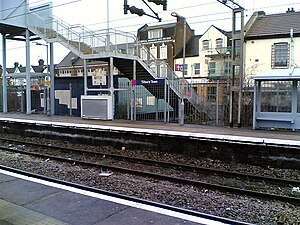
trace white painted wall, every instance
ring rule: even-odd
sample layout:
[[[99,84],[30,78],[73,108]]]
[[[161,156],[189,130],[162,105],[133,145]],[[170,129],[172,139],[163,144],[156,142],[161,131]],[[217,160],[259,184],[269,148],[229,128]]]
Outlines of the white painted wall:
[[[291,47],[291,38],[274,38],[274,39],[252,40],[246,42],[245,45],[245,77],[247,78],[251,78],[251,77],[264,71],[272,69],[271,65],[272,59],[272,45],[275,43],[282,42],[286,42],[290,44]],[[300,66],[300,51],[299,53],[300,45],[300,38],[296,37],[295,39],[294,37],[294,58],[295,64]],[[290,53],[291,55],[291,50]]]
[[[210,26],[206,32],[204,34],[199,40],[199,56],[195,57],[187,57],[185,61],[188,67],[188,74],[185,76],[189,78],[189,81],[191,76],[192,78],[192,82],[194,83],[201,82],[205,81],[208,75],[208,66],[207,61],[208,57],[205,56],[210,55],[219,54],[216,50],[216,40],[220,38],[223,40],[223,48],[227,47],[228,39],[229,38],[225,35],[219,30],[213,26]],[[200,75],[194,75],[194,69],[192,65],[196,63],[200,63]],[[216,69],[222,69],[224,66],[224,60],[216,60],[217,67],[220,67]],[[209,50],[203,50],[203,41],[205,40],[209,40]],[[183,59],[181,58],[175,60],[175,64],[183,64]],[[182,77],[182,72],[176,71],[177,76]]]
[[[199,55],[201,66],[201,74],[204,78],[208,76],[208,65],[207,61],[208,57],[205,56],[210,55],[219,54],[216,50],[216,40],[220,38],[223,39],[223,48],[227,47],[228,39],[229,38],[213,26],[211,26],[204,34],[199,40]],[[209,49],[204,51],[203,46],[203,41],[205,41],[206,40],[210,41],[209,42]],[[224,62],[219,61],[221,60],[216,60],[217,70],[219,70],[221,65],[222,67]]]

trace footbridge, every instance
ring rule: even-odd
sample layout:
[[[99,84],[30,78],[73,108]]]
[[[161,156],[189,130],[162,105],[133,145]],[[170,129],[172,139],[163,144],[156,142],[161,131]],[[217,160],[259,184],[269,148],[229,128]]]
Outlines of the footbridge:
[[[87,60],[97,60],[106,61],[109,66],[109,86],[107,90],[112,97],[117,90],[114,88],[113,69],[115,67],[126,77],[130,80],[143,80],[147,81],[155,79],[164,79],[166,85],[162,89],[168,88],[168,99],[178,99],[178,101],[167,101],[165,91],[152,93],[151,86],[146,87],[156,98],[165,100],[173,108],[179,111],[178,117],[183,116],[179,114],[184,110],[183,106],[187,109],[202,110],[197,108],[199,97],[189,83],[185,80],[178,77],[170,67],[163,61],[155,58],[150,52],[139,40],[134,34],[114,29],[106,29],[98,31],[93,31],[82,25],[71,25],[52,15],[51,4],[33,8],[29,8],[27,1],[14,1],[15,9],[11,11],[11,14],[1,18],[0,23],[0,30],[2,34],[3,50],[3,87],[7,86],[5,78],[9,75],[6,72],[6,39],[17,39],[21,35],[26,43],[26,74],[10,74],[9,76],[22,77],[26,78],[26,82],[29,83],[33,75],[29,72],[30,48],[30,41],[38,39],[42,39],[50,44],[50,69],[48,73],[38,75],[40,76],[49,76],[53,82],[54,78],[53,53],[53,43],[59,43],[84,60],[84,78],[85,85],[84,94],[87,95],[92,89],[87,88]],[[27,114],[31,114],[30,87],[28,84],[26,90],[27,104]],[[7,93],[4,87],[3,92],[3,111],[7,113]],[[54,114],[54,88],[52,84],[50,93],[51,97],[51,114]],[[18,12],[24,13],[24,16],[19,16],[17,21],[9,18]],[[149,67],[154,64],[161,69],[156,72]],[[2,0],[2,5],[12,8],[7,2],[12,2]]]

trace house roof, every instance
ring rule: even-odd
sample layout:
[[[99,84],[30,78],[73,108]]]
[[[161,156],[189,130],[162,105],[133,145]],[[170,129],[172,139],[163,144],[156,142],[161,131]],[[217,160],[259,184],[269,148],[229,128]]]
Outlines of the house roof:
[[[214,27],[222,33],[229,38],[233,37],[232,36],[232,32],[230,31],[226,31],[219,28],[213,25],[212,26]]]
[[[289,36],[292,28],[295,36],[300,36],[300,12],[299,12],[290,11],[286,13],[267,15],[262,15],[257,18],[257,19],[249,29],[245,38],[248,39],[254,39],[267,38],[267,37],[271,38],[275,36],[282,37]]]
[[[61,62],[56,66],[57,68],[66,67],[78,66],[81,67],[85,64],[84,63],[83,59],[82,59],[72,52],[69,52]],[[93,65],[98,64],[96,65],[103,64],[107,64],[107,63],[103,61],[97,60],[89,61],[88,59],[87,64],[88,65]]]
[[[186,57],[190,57],[199,56],[199,39],[200,39],[202,35],[196,35],[192,37],[189,41],[186,46]],[[182,50],[174,57],[177,58],[182,58],[183,56],[183,50]]]
[[[43,73],[44,71],[47,67],[48,66],[32,66],[33,69],[35,73]]]
[[[15,67],[13,68],[6,68],[7,73],[11,74],[9,73],[15,73],[16,69]]]
[[[214,25],[210,25],[208,29],[206,30],[202,36],[204,36],[204,34],[208,32],[211,28],[215,28],[216,29],[220,32],[226,36],[227,36],[230,40],[232,36],[232,32],[230,31],[226,31],[219,28]]]
[[[26,67],[23,67],[22,66],[18,67],[18,68],[21,73],[25,73],[26,71]]]
[[[140,31],[152,30],[159,29],[163,29],[176,27],[176,24],[178,23],[169,23],[167,24],[161,24],[157,25],[149,26],[146,24],[144,25],[140,28],[137,30]]]

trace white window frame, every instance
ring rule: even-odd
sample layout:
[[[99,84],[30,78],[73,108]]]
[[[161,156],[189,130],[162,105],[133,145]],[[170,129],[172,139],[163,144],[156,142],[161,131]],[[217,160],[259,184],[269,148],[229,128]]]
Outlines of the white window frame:
[[[203,40],[202,43],[202,49],[205,50],[209,50],[210,44],[209,40]]]
[[[147,54],[148,52],[145,46],[143,46],[140,50],[140,56],[142,59],[143,60],[147,60]]]
[[[223,39],[221,38],[217,38],[216,41],[216,49],[220,49],[223,48]]]
[[[160,46],[160,59],[167,59],[167,48],[168,50],[167,45],[164,44]]]
[[[161,29],[157,29],[153,30],[149,30],[148,33],[148,39],[162,38],[163,36],[163,30]]]
[[[200,68],[200,63],[194,63],[194,75],[200,75],[200,71],[201,67]]]
[[[217,67],[216,63],[217,62],[209,62],[209,75],[216,75],[216,65]]]
[[[150,69],[156,74],[157,74],[157,67],[155,63],[153,63],[150,65]]]
[[[278,43],[274,43],[272,47],[272,68],[286,68],[289,66],[290,54],[289,48],[290,48],[289,44],[286,42],[280,42]]]
[[[155,57],[153,58],[157,59],[157,53],[158,55],[157,46],[153,45],[150,47],[150,49],[151,57]]]
[[[166,64],[164,63],[163,62],[160,66],[160,77],[167,77],[167,75],[168,69],[167,71],[168,68]]]

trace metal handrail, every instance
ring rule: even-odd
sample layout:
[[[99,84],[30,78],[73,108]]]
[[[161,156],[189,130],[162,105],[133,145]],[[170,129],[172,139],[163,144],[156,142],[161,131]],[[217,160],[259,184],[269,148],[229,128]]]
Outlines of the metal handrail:
[[[122,31],[115,29],[103,29],[105,30],[92,31],[81,25],[70,25],[56,17],[45,19],[32,12],[28,17],[34,17],[30,22],[35,22],[28,25],[35,30],[50,39],[56,38],[60,41],[72,46],[84,55],[85,54],[98,54],[102,52],[108,52],[117,54],[124,54],[135,57],[146,65],[150,71],[153,64],[157,67],[163,65],[165,72],[163,77],[167,79],[170,87],[177,95],[188,100],[196,107],[199,102],[198,95],[189,82],[177,76],[167,63],[153,56],[148,48],[139,40],[137,36],[131,33]],[[91,48],[91,53],[84,53],[83,47]],[[159,73],[151,72],[156,78],[162,77]],[[79,32],[75,29],[79,27]],[[76,42],[78,46],[75,45]]]

